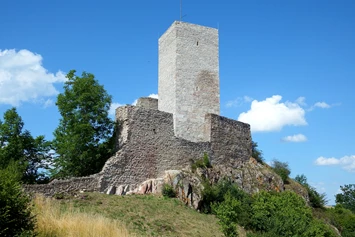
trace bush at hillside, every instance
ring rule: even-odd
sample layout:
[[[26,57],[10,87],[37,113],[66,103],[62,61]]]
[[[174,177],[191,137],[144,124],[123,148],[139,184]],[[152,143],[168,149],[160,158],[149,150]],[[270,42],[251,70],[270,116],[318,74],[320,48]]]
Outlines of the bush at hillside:
[[[287,180],[291,172],[287,162],[282,162],[277,160],[273,160],[272,169],[273,167],[274,172],[278,174],[280,176],[284,183],[287,183]]]
[[[19,181],[22,176],[18,171],[18,167],[14,164],[10,164],[6,169],[0,170],[0,236],[4,237],[23,236],[33,236],[34,224],[34,218],[31,214],[31,210],[30,201],[29,197],[22,191]]]

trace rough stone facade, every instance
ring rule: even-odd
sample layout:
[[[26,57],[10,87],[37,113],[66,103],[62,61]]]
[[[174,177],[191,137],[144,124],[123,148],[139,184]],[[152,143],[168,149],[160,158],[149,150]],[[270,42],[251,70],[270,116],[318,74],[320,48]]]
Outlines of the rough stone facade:
[[[69,179],[63,180],[55,180],[47,184],[42,184],[24,185],[23,187],[27,192],[32,193],[40,193],[46,196],[53,196],[60,193],[72,193],[84,191],[91,192],[99,191],[98,180],[99,176],[97,175],[93,175],[86,177],[77,177]]]
[[[175,136],[196,142],[206,141],[204,134],[204,118],[207,113],[219,114],[220,110],[219,79],[219,66],[218,31],[217,29],[176,21],[172,25],[159,39],[159,86],[158,90],[159,98],[159,110],[174,114],[174,132]]]
[[[162,176],[166,170],[190,168],[191,163],[202,157],[204,153],[208,154],[212,164],[219,165],[227,165],[231,167],[239,167],[251,157],[251,138],[249,125],[244,123],[233,120],[213,114],[207,114],[204,126],[204,134],[206,142],[194,142],[174,136],[174,122],[172,114],[157,110],[141,107],[131,106],[117,107],[116,114],[116,119],[120,121],[121,127],[119,142],[119,150],[114,158],[113,156],[105,165],[101,173],[100,184],[101,191],[107,192],[113,188],[120,190],[120,185],[131,185],[132,187],[146,180]]]
[[[151,109],[155,109],[158,110],[158,99],[153,98],[149,97],[142,97],[138,99],[136,106],[138,107],[142,107]]]
[[[218,33],[216,29],[180,22],[175,22],[159,40],[159,100],[151,98],[140,98],[135,106],[123,106],[116,109],[116,119],[119,123],[120,130],[117,136],[116,146],[117,150],[116,154],[108,160],[100,173],[87,177],[64,180],[56,180],[46,185],[40,185],[24,186],[28,192],[38,192],[50,195],[60,192],[73,192],[83,190],[104,192],[110,194],[125,194],[137,189],[142,182],[163,176],[167,170],[188,170],[191,164],[207,153],[212,165],[224,167],[235,170],[241,168],[250,159],[252,152],[250,125],[220,116],[219,115],[219,78],[218,49]],[[191,187],[186,184],[187,190]]]

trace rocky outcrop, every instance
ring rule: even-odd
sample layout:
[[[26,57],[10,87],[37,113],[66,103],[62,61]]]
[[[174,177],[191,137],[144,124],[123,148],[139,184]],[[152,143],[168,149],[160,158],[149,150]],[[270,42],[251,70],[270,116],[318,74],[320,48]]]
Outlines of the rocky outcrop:
[[[187,205],[195,209],[199,209],[203,198],[202,194],[204,188],[203,181],[208,181],[212,185],[216,184],[221,180],[228,180],[236,184],[242,189],[248,193],[252,194],[263,190],[281,192],[285,190],[283,181],[269,166],[258,163],[254,158],[249,158],[251,159],[239,168],[234,168],[222,166],[214,166],[211,168],[198,168],[193,172],[190,170],[167,170],[163,176],[155,179],[150,179],[145,181],[138,185],[122,185],[116,188],[110,187],[107,193],[110,194],[122,195],[139,194],[161,194],[164,185],[166,184],[170,185],[176,191],[177,197]]]
[[[200,206],[202,198],[202,189],[203,191],[202,179],[197,175],[186,170],[167,170],[162,177],[154,179],[150,179],[145,181],[138,185],[121,185],[116,188],[111,186],[106,194],[126,195],[130,195],[135,194],[139,195],[150,194],[161,194],[163,189],[164,185],[169,185],[175,190],[177,197],[181,200],[187,205],[196,209],[198,209]]]

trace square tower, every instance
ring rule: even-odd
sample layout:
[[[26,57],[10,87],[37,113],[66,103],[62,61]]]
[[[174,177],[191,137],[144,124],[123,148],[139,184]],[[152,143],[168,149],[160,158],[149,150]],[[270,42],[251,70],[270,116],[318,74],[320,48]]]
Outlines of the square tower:
[[[158,92],[159,96],[158,107],[159,110],[172,113],[174,118],[174,130],[175,136],[180,137],[195,142],[207,141],[204,134],[204,122],[206,113],[211,113],[219,115],[220,111],[219,69],[219,59],[218,30],[216,29],[183,22],[175,21],[171,26],[159,39],[159,71]]]

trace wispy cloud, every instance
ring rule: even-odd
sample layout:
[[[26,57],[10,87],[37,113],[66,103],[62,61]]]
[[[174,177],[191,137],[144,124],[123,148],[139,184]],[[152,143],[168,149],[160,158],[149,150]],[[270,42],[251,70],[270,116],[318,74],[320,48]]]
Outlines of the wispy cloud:
[[[55,73],[49,73],[47,69],[43,67],[42,62],[43,59],[41,55],[37,54],[25,49],[17,51],[14,48],[9,50],[0,50],[0,104],[8,104],[14,106],[18,106],[24,102],[38,103],[38,101],[44,101],[44,107],[50,105],[46,102],[49,97],[57,95],[59,93],[54,86],[55,83],[63,83],[66,79],[64,74],[61,70]]]
[[[111,103],[109,111],[109,115],[114,116],[115,114],[115,112],[116,108],[117,108],[123,105],[124,104],[116,103]]]
[[[355,172],[355,155],[350,155],[352,156],[346,156],[339,158],[333,158],[335,157],[327,158],[322,156],[318,158],[315,160],[315,164],[321,166],[339,166],[346,170],[350,172]]]
[[[340,106],[342,104],[340,103],[329,104],[323,101],[321,102],[317,102],[309,108],[308,107],[308,111],[312,111],[317,108],[324,109],[328,109],[336,106]]]
[[[250,110],[239,115],[238,120],[243,122],[250,123],[252,132],[262,132],[279,131],[285,126],[298,126],[307,125],[305,117],[305,111],[299,104],[287,101],[283,103],[281,101],[283,97],[279,95],[275,95],[262,101],[258,101],[256,100],[252,101]]]
[[[234,100],[231,100],[226,103],[226,107],[229,108],[234,107],[238,107],[246,103],[249,103],[254,99],[248,96],[242,96],[244,97],[239,97]]]
[[[44,108],[50,107],[50,106],[54,105],[54,101],[51,99],[47,99],[43,104]]]
[[[307,141],[307,137],[305,135],[301,134],[295,134],[297,135],[287,136],[281,139],[282,141],[287,142],[303,142]]]
[[[307,105],[306,101],[305,103],[306,99],[305,97],[301,97],[297,98],[295,102],[301,106],[307,106]]]

